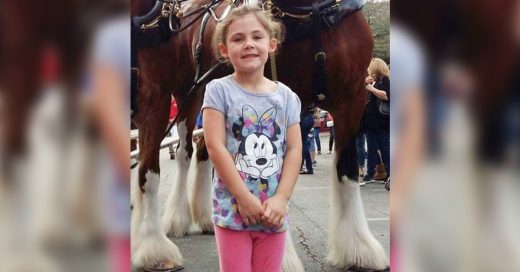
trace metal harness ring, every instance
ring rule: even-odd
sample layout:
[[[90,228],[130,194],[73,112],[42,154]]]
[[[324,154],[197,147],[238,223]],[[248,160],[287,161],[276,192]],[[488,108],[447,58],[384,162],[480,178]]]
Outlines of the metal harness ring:
[[[323,61],[325,61],[327,56],[325,52],[321,51],[317,53],[316,53],[314,57],[314,60],[317,62],[320,57]]]

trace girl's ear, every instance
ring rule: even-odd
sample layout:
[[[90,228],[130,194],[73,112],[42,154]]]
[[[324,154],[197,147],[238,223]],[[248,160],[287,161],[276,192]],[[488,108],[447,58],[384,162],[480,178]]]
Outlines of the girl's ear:
[[[219,48],[221,56],[226,59],[228,58],[228,51],[226,45],[222,43],[219,43]]]
[[[277,39],[273,38],[270,39],[269,48],[269,53],[272,53],[276,51],[278,42]]]

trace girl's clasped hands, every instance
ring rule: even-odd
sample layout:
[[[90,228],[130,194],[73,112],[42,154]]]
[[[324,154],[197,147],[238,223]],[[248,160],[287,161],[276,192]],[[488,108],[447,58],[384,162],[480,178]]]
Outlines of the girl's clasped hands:
[[[248,193],[241,197],[237,197],[237,201],[238,209],[243,221],[247,225],[254,225],[260,223],[268,227],[280,227],[284,224],[285,218],[288,212],[288,200],[280,195],[276,194],[262,203],[260,199],[251,193]]]

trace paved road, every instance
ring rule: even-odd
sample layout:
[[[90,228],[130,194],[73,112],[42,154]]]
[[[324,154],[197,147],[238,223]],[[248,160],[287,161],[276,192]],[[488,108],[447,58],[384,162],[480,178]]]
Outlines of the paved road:
[[[340,271],[328,265],[325,260],[327,253],[328,222],[330,185],[331,175],[335,173],[332,168],[332,156],[324,152],[316,157],[317,165],[313,175],[300,175],[290,203],[290,213],[291,231],[297,252],[303,263],[306,271]],[[185,262],[184,264],[187,272],[218,271],[218,258],[215,245],[214,236],[202,234],[196,226],[192,226],[192,234],[181,238],[172,239],[182,252]],[[362,187],[361,192],[369,227],[377,240],[381,243],[388,253],[390,246],[389,209],[389,195],[381,183],[372,183]],[[175,161],[169,160],[168,148],[161,150],[161,185],[159,191],[159,206],[162,213],[170,189],[172,185],[176,165]],[[328,143],[328,133],[321,134],[322,143]]]

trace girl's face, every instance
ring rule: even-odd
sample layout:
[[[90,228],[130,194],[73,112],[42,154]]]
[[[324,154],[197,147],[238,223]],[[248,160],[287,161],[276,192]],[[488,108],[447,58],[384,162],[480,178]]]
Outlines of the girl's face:
[[[249,14],[239,18],[235,19],[229,26],[225,44],[220,44],[220,52],[224,58],[229,58],[236,72],[249,73],[260,71],[263,73],[264,66],[268,58],[268,54],[276,50],[276,39],[270,38],[267,31],[259,21],[254,14]]]

